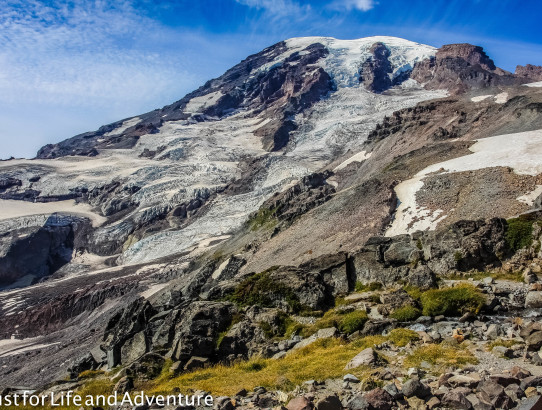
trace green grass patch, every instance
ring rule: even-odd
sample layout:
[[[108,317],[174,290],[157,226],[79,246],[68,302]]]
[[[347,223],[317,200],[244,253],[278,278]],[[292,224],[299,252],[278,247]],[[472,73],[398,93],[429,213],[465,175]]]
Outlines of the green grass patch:
[[[410,342],[414,342],[420,339],[418,333],[412,330],[403,328],[397,328],[390,331],[388,336],[388,340],[394,344],[399,347],[403,347],[410,343]]]
[[[339,330],[345,333],[350,334],[362,329],[365,323],[368,319],[367,313],[364,311],[353,311],[355,312],[348,313],[342,316],[341,320],[339,322]]]
[[[328,311],[312,325],[303,327],[300,333],[303,337],[307,337],[317,332],[318,330],[327,328],[334,327],[345,333],[349,334],[362,329],[365,323],[368,319],[367,313],[364,311],[357,310],[350,312],[333,309]]]
[[[390,317],[397,320],[401,322],[407,322],[416,320],[417,318],[421,316],[421,310],[415,307],[410,305],[406,305],[393,311],[390,315]]]
[[[83,379],[93,379],[105,374],[106,373],[102,370],[87,370],[82,372],[78,375],[78,379],[82,380]]]
[[[505,236],[505,239],[509,248],[515,252],[516,251],[522,248],[528,247],[531,245],[533,238],[532,239],[533,220],[530,220],[526,217],[520,217],[516,218],[507,220],[507,228]]]
[[[362,282],[358,281],[357,281],[355,285],[355,290],[356,292],[360,292],[377,291],[382,289],[383,285],[380,283],[376,282],[372,282],[368,284],[363,284]]]
[[[276,209],[262,208],[252,217],[248,221],[249,226],[252,231],[256,231],[262,228],[271,229],[277,225],[278,221],[276,217],[275,218]]]
[[[407,292],[414,300],[419,301],[423,292],[420,288],[410,285],[405,285],[407,286],[403,286],[403,290]]]
[[[422,293],[420,299],[423,309],[423,314],[427,316],[447,315],[452,316],[458,316],[468,311],[478,312],[485,302],[485,297],[480,291],[470,284],[462,284],[454,287],[438,289],[433,289]]]

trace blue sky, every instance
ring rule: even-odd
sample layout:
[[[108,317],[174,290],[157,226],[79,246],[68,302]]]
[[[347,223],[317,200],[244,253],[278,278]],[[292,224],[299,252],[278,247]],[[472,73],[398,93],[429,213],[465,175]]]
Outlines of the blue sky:
[[[376,35],[397,36],[435,46],[457,42],[468,42],[483,46],[499,66],[513,71],[516,64],[542,64],[542,3],[538,0],[331,0],[325,1],[279,0],[166,1],[136,0],[23,1],[17,0],[0,0],[0,144],[0,157],[33,157],[39,147],[132,115],[136,115],[173,102],[212,77],[216,77],[248,55],[276,42],[290,37],[316,35],[348,39]]]

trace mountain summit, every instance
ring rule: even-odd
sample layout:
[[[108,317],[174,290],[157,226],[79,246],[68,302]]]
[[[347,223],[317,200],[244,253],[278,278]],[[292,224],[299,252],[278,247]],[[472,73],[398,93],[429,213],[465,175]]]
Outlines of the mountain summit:
[[[0,302],[0,324],[5,333],[48,340],[41,352],[33,352],[37,365],[54,357],[60,364],[83,352],[92,351],[91,368],[126,365],[146,354],[166,353],[184,366],[194,356],[209,360],[248,358],[269,341],[259,333],[250,344],[234,338],[220,351],[215,340],[227,327],[210,323],[214,317],[229,323],[236,313],[231,293],[254,273],[273,272],[272,280],[293,287],[286,304],[274,299],[265,306],[285,310],[292,300],[315,311],[329,309],[330,301],[352,292],[356,283],[406,284],[426,288],[435,286],[437,275],[502,266],[512,251],[505,246],[506,218],[534,212],[542,205],[542,92],[539,81],[542,68],[529,65],[511,73],[497,67],[480,46],[458,43],[437,48],[393,37],[372,37],[344,41],[326,37],[302,37],[282,41],[253,55],[172,104],[41,148],[35,159],[0,162]],[[60,377],[65,368],[51,367],[38,374],[34,367],[14,368],[14,355],[0,356],[0,375],[15,385],[27,380],[32,386]]]

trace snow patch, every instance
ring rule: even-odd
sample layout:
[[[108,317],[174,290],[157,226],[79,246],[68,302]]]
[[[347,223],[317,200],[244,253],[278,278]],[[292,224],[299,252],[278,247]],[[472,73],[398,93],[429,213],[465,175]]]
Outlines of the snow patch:
[[[495,102],[499,104],[503,104],[507,102],[508,100],[508,93],[506,92],[501,92],[503,93],[498,94],[493,98],[495,98]]]
[[[493,95],[484,95],[480,96],[472,97],[471,100],[473,102],[480,102],[488,98],[493,97]]]
[[[225,261],[221,263],[221,264],[215,272],[213,272],[212,277],[212,279],[216,280],[217,279],[220,277],[223,271],[229,263],[230,259],[226,259]]]
[[[542,185],[537,185],[535,189],[533,191],[521,196],[517,198],[515,198],[519,201],[531,206],[533,205],[536,198],[542,194]]]
[[[542,81],[538,82],[537,82],[525,84],[523,85],[530,87],[542,87]]]
[[[394,236],[417,231],[434,230],[439,222],[446,218],[447,215],[442,215],[443,210],[432,211],[422,206],[417,205],[416,200],[416,194],[424,185],[421,177],[417,177],[403,182],[399,184],[395,187],[395,191],[400,201],[400,203],[396,211],[396,217],[391,226],[386,232],[385,236]]]
[[[212,106],[217,103],[220,98],[224,95],[221,91],[217,91],[201,96],[192,98],[187,104],[183,111],[187,113],[200,113],[206,108]]]
[[[361,151],[341,163],[341,164],[334,168],[333,172],[343,169],[350,164],[354,162],[361,162],[367,159],[371,156],[372,153],[366,153],[366,151]]]
[[[134,117],[123,122],[122,125],[116,128],[109,132],[103,135],[107,137],[112,136],[119,135],[126,131],[129,128],[134,126],[138,124],[142,120],[138,117]]]
[[[400,202],[396,212],[394,221],[386,232],[386,236],[392,236],[414,232],[418,230],[434,230],[439,222],[447,217],[439,210],[433,212],[416,204],[416,194],[423,186],[423,179],[427,176],[434,173],[439,174],[478,170],[493,167],[510,167],[518,174],[535,176],[542,172],[542,130],[502,135],[481,139],[469,148],[474,153],[431,165],[416,174],[413,178],[403,182],[396,186],[395,191]],[[533,201],[542,191],[538,186],[532,193],[516,198],[523,202]]]
[[[106,220],[106,218],[94,212],[89,204],[80,203],[78,204],[73,200],[69,200],[53,202],[35,203],[26,201],[10,200],[4,200],[0,199],[0,207],[2,211],[0,214],[0,221],[5,220],[11,220],[15,218],[43,215],[43,223],[45,223],[50,216],[56,213],[73,215],[85,217],[90,219],[94,227],[102,225]]]

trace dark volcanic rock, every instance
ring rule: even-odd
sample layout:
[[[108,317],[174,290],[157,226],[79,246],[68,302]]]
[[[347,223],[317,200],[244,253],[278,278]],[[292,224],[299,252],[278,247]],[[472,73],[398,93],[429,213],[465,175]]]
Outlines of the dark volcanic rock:
[[[7,237],[0,240],[0,282],[0,287],[7,286],[28,275],[37,280],[52,274],[71,260],[74,250],[84,248],[86,232],[90,227],[90,223],[87,219],[68,216],[52,215],[45,221],[43,226],[39,227],[14,229],[8,233]]]
[[[150,303],[143,298],[139,298],[127,307],[111,318],[104,333],[104,341],[102,348],[107,354],[107,363],[109,368],[113,368],[117,365],[122,363],[122,357],[130,358],[138,352],[140,356],[148,351],[149,341],[149,335],[144,332],[147,324],[156,312]]]
[[[363,63],[361,73],[360,80],[368,90],[379,93],[386,90],[391,87],[392,81],[389,75],[394,71],[389,60],[390,52],[388,48],[382,43],[378,42],[371,47],[370,52],[372,55],[368,60]]]

